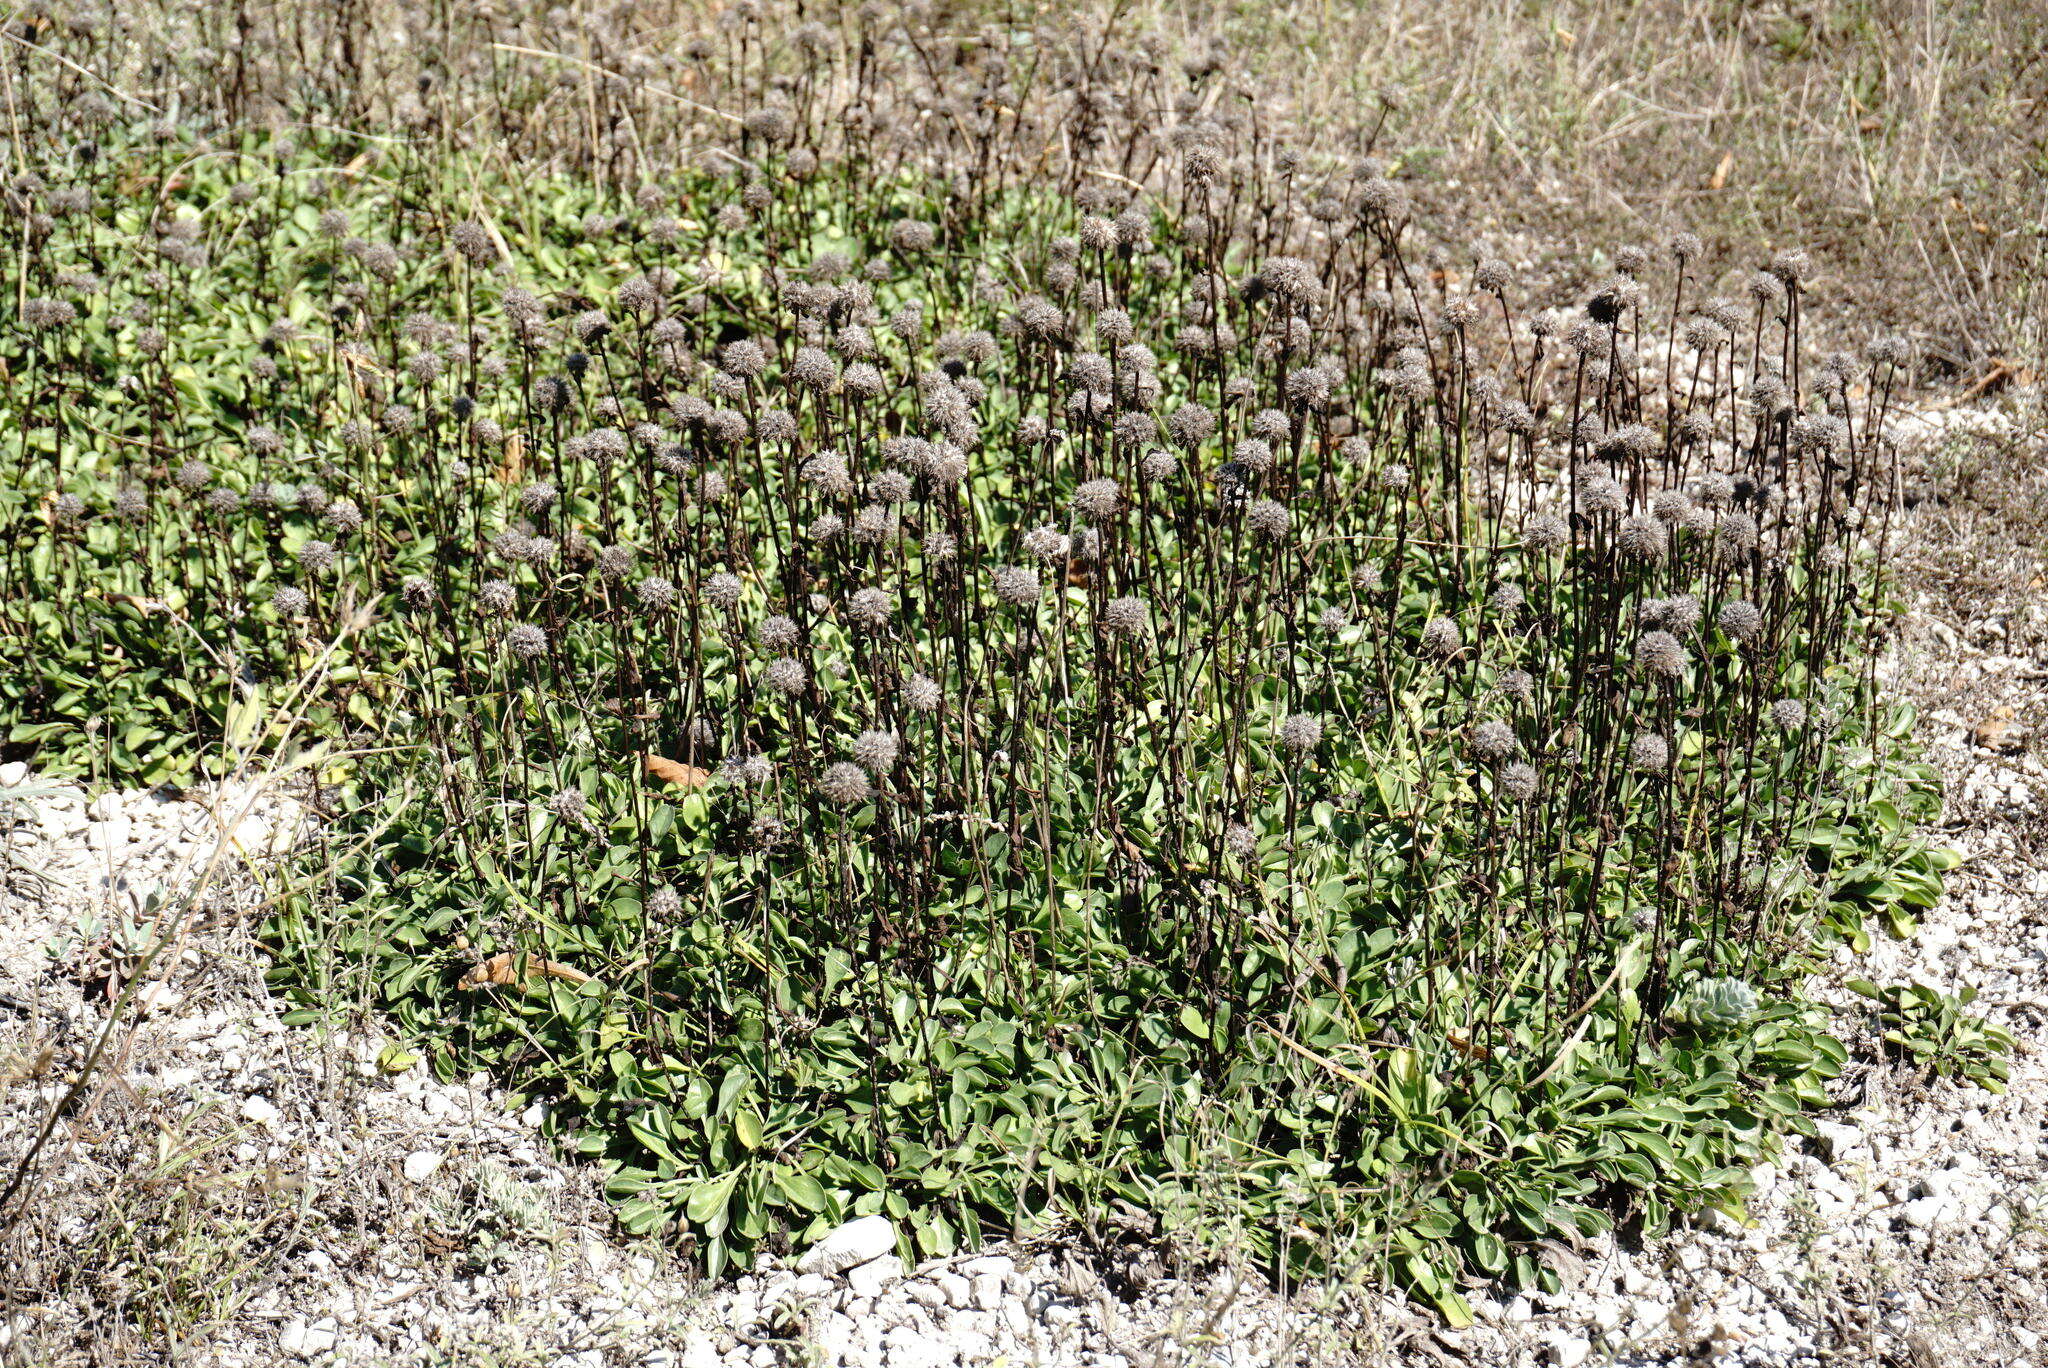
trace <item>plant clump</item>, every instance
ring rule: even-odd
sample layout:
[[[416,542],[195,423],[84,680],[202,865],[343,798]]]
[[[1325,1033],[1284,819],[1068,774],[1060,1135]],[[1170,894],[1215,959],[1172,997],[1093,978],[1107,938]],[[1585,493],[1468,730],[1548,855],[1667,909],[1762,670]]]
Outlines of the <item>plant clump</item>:
[[[635,105],[633,148],[577,144],[515,182],[467,137],[526,138],[555,81],[540,71],[353,115],[389,131],[252,133],[229,106],[211,129],[135,123],[83,85],[42,99],[35,167],[9,188],[30,303],[3,331],[11,437],[0,691],[10,743],[51,764],[150,782],[187,775],[207,733],[244,747],[303,744],[350,842],[317,890],[293,894],[269,924],[278,986],[311,1015],[362,981],[449,1073],[481,1064],[553,1103],[560,1138],[604,1163],[628,1224],[689,1238],[714,1272],[880,1211],[927,1255],[1120,1201],[1178,1223],[1224,1222],[1277,1269],[1312,1267],[1342,1244],[1453,1316],[1465,1273],[1540,1282],[1540,1242],[1699,1207],[1734,1188],[1842,1058],[1795,985],[1815,938],[1932,901],[1939,862],[1909,834],[1929,791],[1869,673],[1896,478],[1879,433],[1900,366],[1806,355],[1804,259],[1780,258],[1742,304],[1702,296],[1716,270],[1685,235],[1559,308],[1532,310],[1508,268],[1425,234],[1408,188],[1377,162],[1279,156],[1203,50],[946,38],[920,8],[869,7],[779,35],[733,8],[739,40],[694,55],[689,100]],[[503,953],[576,971],[478,987],[465,973]],[[914,57],[944,41],[944,82]]]

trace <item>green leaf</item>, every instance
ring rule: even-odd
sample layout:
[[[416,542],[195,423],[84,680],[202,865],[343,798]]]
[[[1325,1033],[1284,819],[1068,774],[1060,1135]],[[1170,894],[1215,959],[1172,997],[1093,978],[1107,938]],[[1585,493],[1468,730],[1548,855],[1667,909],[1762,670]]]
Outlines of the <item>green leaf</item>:
[[[694,1225],[709,1226],[715,1218],[724,1214],[740,1177],[740,1171],[736,1169],[694,1187],[686,1199],[685,1214]]]

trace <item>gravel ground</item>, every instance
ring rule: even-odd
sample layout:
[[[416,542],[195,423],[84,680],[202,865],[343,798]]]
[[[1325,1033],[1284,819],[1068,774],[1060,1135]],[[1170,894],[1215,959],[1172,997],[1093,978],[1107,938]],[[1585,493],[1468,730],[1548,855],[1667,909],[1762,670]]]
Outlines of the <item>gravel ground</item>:
[[[2048,696],[2048,573],[2040,552],[2048,472],[2005,417],[1951,408],[1902,423],[1919,504],[1905,539],[1910,608],[1886,667],[1888,681],[1921,706],[1924,744],[1950,787],[1943,839],[1965,857],[1915,938],[1836,959],[1812,991],[1835,1006],[1854,1056],[1818,1136],[1757,1171],[1747,1221],[1719,1217],[1651,1244],[1616,1238],[1552,1252],[1567,1284],[1557,1297],[1473,1298],[1480,1323],[1457,1333],[1378,1295],[1306,1293],[1286,1301],[1223,1270],[1188,1271],[1135,1239],[1111,1267],[1052,1240],[904,1269],[884,1222],[855,1222],[796,1263],[703,1290],[656,1245],[616,1234],[588,1167],[560,1160],[483,1076],[448,1085],[375,1031],[325,1037],[282,1023],[247,926],[276,888],[272,859],[308,830],[300,808],[252,783],[181,795],[48,790],[0,807],[0,1175],[11,1174],[102,1037],[112,995],[136,979],[131,1013],[104,1042],[103,1064],[39,1149],[32,1197],[0,1234],[0,1363],[727,1365],[846,1364],[874,1368],[1015,1364],[1148,1368],[1187,1364],[1769,1364],[2026,1365],[2048,1361],[2048,1054],[2048,784],[2038,742]],[[1853,977],[1982,992],[1974,1008],[2019,1038],[2007,1094],[1920,1077],[1882,1056],[1870,1005],[1843,986]],[[177,931],[139,979],[135,926],[173,921]],[[35,782],[23,766],[8,766],[0,787]]]

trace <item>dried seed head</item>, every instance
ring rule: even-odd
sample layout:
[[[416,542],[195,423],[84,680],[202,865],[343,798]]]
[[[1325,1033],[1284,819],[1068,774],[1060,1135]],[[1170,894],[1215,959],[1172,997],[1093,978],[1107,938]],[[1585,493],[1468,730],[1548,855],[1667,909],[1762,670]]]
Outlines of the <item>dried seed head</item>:
[[[1468,748],[1475,758],[1486,764],[1497,764],[1515,753],[1517,741],[1512,725],[1500,720],[1490,719],[1479,722],[1472,727],[1468,735]]]
[[[1144,630],[1149,614],[1148,606],[1144,599],[1132,596],[1114,598],[1106,604],[1097,620],[1105,631],[1118,636],[1135,636]]]
[[[1688,663],[1685,650],[1676,637],[1667,631],[1654,630],[1644,634],[1637,644],[1636,659],[1638,666],[1653,675],[1666,679],[1682,679]]]
[[[1314,750],[1322,740],[1323,722],[1317,715],[1309,713],[1295,713],[1284,719],[1278,730],[1278,738],[1282,747],[1298,755]]]
[[[1751,602],[1737,599],[1725,603],[1717,615],[1717,622],[1723,632],[1731,639],[1742,644],[1754,642],[1762,633],[1765,625],[1762,613]]]
[[[922,673],[914,673],[904,683],[902,693],[905,704],[915,712],[928,714],[936,711],[944,700],[941,686],[930,677]]]
[[[849,620],[869,630],[878,630],[886,626],[893,615],[894,603],[887,591],[874,587],[866,587],[856,591],[847,599],[846,613]]]
[[[1670,746],[1663,736],[1652,733],[1639,733],[1631,740],[1628,755],[1628,764],[1631,769],[1642,772],[1661,774],[1670,769]]]
[[[865,801],[871,796],[872,788],[867,772],[859,765],[849,762],[837,762],[828,767],[819,780],[819,790],[828,801],[840,806],[848,806]]]
[[[516,606],[516,592],[511,584],[503,580],[491,579],[483,582],[477,590],[477,602],[481,610],[493,616],[504,616],[510,614]]]
[[[1653,518],[1635,515],[1624,519],[1617,531],[1617,543],[1624,555],[1639,561],[1654,561],[1662,559],[1666,548],[1666,534],[1662,525]]]
[[[1110,479],[1095,479],[1083,483],[1077,488],[1073,497],[1073,508],[1083,516],[1098,520],[1105,520],[1115,516],[1121,505],[1121,493],[1115,481]]]
[[[1522,546],[1539,552],[1553,549],[1570,541],[1570,528],[1562,518],[1545,514],[1532,519],[1524,530],[1522,537]]]
[[[744,592],[743,582],[736,576],[726,572],[718,572],[706,578],[700,588],[700,597],[707,606],[720,609],[729,609],[739,602]]]
[[[1292,514],[1286,506],[1273,499],[1259,499],[1248,505],[1245,514],[1245,524],[1255,535],[1270,540],[1277,541],[1286,537],[1292,526]]]
[[[547,649],[548,641],[545,631],[535,624],[518,624],[511,628],[506,635],[506,645],[513,655],[524,660],[530,660],[539,656]]]
[[[1462,645],[1462,638],[1456,622],[1448,617],[1439,616],[1429,619],[1424,626],[1420,639],[1421,650],[1424,655],[1445,660],[1458,653]]]
[[[783,656],[770,661],[763,672],[763,684],[772,692],[788,698],[804,691],[808,682],[808,671],[800,661],[791,656]]]
[[[998,599],[1007,604],[1019,607],[1037,603],[1040,593],[1039,579],[1035,570],[1028,567],[998,567],[992,574],[993,587]]]
[[[1535,794],[1539,785],[1538,771],[1530,764],[1518,762],[1505,765],[1497,775],[1496,791],[1509,800],[1518,803],[1528,802]]]
[[[900,741],[895,731],[875,729],[861,732],[849,751],[860,765],[878,776],[886,773],[895,766],[900,753]]]

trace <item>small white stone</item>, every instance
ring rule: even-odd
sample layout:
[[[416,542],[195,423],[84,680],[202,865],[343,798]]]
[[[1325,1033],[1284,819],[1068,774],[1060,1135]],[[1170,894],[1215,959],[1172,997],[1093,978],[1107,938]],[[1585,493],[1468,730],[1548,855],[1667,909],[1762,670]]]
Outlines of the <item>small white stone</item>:
[[[332,1318],[326,1318],[309,1323],[300,1318],[288,1323],[279,1336],[279,1346],[284,1352],[303,1358],[312,1358],[332,1349],[337,1339],[338,1325]]]
[[[875,1259],[895,1249],[896,1235],[892,1223],[879,1214],[856,1219],[839,1226],[805,1252],[796,1264],[797,1272],[831,1276],[843,1274],[846,1270]]]
[[[1560,1368],[1578,1368],[1591,1356],[1592,1344],[1585,1338],[1573,1335],[1564,1335],[1552,1341],[1548,1349],[1550,1362]]]
[[[421,1183],[434,1174],[444,1162],[444,1156],[436,1151],[420,1150],[408,1154],[403,1162],[403,1172],[406,1179],[413,1183]]]
[[[273,1127],[282,1116],[281,1110],[267,1099],[259,1096],[251,1096],[244,1099],[239,1108],[239,1114],[243,1119],[265,1127]]]
[[[901,1280],[904,1273],[904,1265],[900,1258],[891,1252],[848,1270],[844,1275],[849,1288],[857,1297],[878,1297],[884,1289]]]

